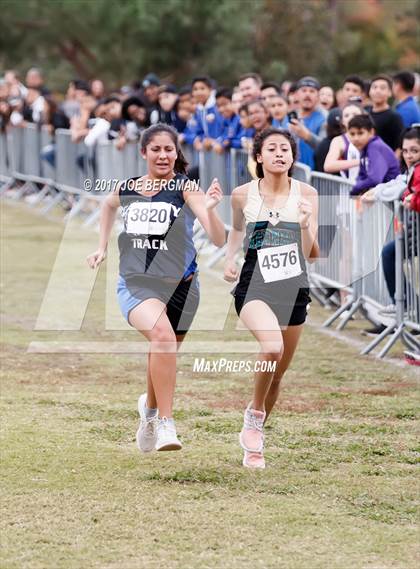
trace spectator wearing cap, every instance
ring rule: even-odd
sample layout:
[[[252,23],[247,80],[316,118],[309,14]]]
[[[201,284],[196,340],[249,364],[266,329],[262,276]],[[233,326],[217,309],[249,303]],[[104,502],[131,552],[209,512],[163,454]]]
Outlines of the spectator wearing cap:
[[[294,135],[298,137],[299,156],[298,160],[313,169],[315,165],[315,156],[314,151],[317,146],[325,136],[326,132],[326,119],[323,113],[318,109],[320,84],[314,77],[306,76],[301,79],[298,83],[299,100],[300,104],[298,118],[291,118],[289,125],[289,129]]]
[[[392,90],[396,103],[395,110],[401,117],[405,128],[409,128],[414,124],[420,123],[420,110],[418,102],[414,98],[413,94],[415,85],[415,75],[408,71],[403,71],[393,75],[393,83]]]
[[[148,73],[144,78],[142,82],[143,93],[142,93],[145,104],[148,111],[148,116],[150,124],[154,124],[159,122],[160,113],[159,98],[159,93],[160,81],[157,75],[153,73]]]
[[[184,133],[186,143],[192,143],[197,151],[211,149],[215,141],[222,134],[222,126],[223,120],[216,107],[215,94],[213,90],[213,84],[211,80],[208,76],[197,76],[192,81],[192,96],[196,104],[196,108],[193,119],[188,126]]]
[[[228,88],[220,88],[216,93],[216,103],[218,111],[223,119],[221,135],[217,138],[213,148],[216,152],[221,153],[230,148],[241,148],[241,131],[242,129],[239,117],[234,111],[234,107],[232,101],[232,90]]]
[[[372,117],[375,125],[376,134],[390,147],[394,150],[400,147],[403,124],[401,116],[396,112],[392,110],[389,104],[389,100],[392,94],[392,81],[389,76],[380,74],[374,77],[371,82],[369,95],[373,105],[370,111]]]

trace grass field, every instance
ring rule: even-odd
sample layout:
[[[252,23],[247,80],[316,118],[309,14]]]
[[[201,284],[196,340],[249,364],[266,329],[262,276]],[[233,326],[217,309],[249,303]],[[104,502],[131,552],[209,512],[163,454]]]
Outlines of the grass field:
[[[413,569],[418,566],[418,522],[416,464],[418,460],[418,370],[358,356],[356,348],[319,332],[316,325],[326,314],[314,306],[295,360],[285,379],[281,399],[267,429],[267,470],[253,473],[242,468],[237,439],[243,409],[251,392],[251,376],[240,374],[192,373],[192,355],[180,356],[175,416],[184,446],[182,452],[140,455],[134,443],[137,424],[136,400],[145,383],[144,355],[107,353],[28,353],[31,341],[80,343],[140,341],[135,331],[104,329],[104,270],[99,273],[81,331],[33,331],[64,227],[55,220],[47,221],[18,204],[3,205],[2,338],[1,439],[1,569],[140,569],[148,567],[227,569]],[[235,331],[233,316],[225,332],[191,332],[192,340],[248,339],[248,333]],[[81,244],[90,252],[89,238],[80,233]],[[216,308],[203,300],[210,319]]]

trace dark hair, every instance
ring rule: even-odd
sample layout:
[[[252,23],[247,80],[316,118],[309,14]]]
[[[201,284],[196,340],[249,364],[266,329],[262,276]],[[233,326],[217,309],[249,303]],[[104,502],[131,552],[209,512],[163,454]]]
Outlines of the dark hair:
[[[266,82],[261,85],[261,91],[265,89],[272,88],[274,88],[279,95],[281,92],[281,87],[275,82]]]
[[[140,143],[141,150],[144,151],[155,135],[163,132],[169,135],[173,142],[176,148],[177,156],[174,167],[175,174],[186,174],[188,163],[183,154],[178,139],[178,132],[170,125],[162,123],[157,123],[144,130],[141,136]]]
[[[359,86],[364,93],[366,88],[364,80],[359,76],[357,75],[350,75],[345,78],[343,82],[343,87],[345,83],[352,83]]]
[[[90,88],[88,82],[84,80],[80,79],[76,79],[72,81],[75,89],[80,90],[82,90],[88,93],[90,93]]]
[[[141,99],[135,96],[131,96],[133,97],[129,97],[123,102],[122,106],[122,110],[121,114],[123,119],[127,121],[130,121],[131,119],[128,112],[129,107],[133,105],[138,106],[136,107],[146,108],[144,103],[141,100]]]
[[[292,82],[289,88],[288,92],[288,96],[294,93],[298,90],[298,83],[296,82]]]
[[[223,98],[230,99],[231,101],[233,92],[231,88],[222,87],[218,89],[215,96],[216,99],[224,97]]]
[[[178,96],[188,95],[187,94],[191,95],[191,86],[187,85],[185,85],[179,89]]]
[[[114,95],[110,95],[105,97],[104,97],[98,101],[98,104],[109,104],[113,102],[116,102],[121,103],[121,99],[118,96]]]
[[[238,114],[239,114],[244,111],[246,111],[248,114],[248,103],[244,103],[242,104],[241,104],[238,110]]]
[[[365,109],[361,103],[354,101],[353,101],[350,99],[342,108],[341,118],[340,122],[342,126],[344,126],[342,122],[342,116],[345,108],[346,109],[348,107],[354,107],[358,108],[361,112],[360,114],[367,114]]]
[[[193,87],[195,83],[200,82],[205,83],[211,90],[213,87],[213,82],[209,76],[205,75],[201,76],[197,76],[192,79],[191,83],[191,87]]]
[[[264,143],[267,138],[273,135],[280,135],[287,139],[290,145],[292,151],[293,161],[292,165],[288,173],[290,175],[292,174],[293,168],[297,155],[297,147],[296,142],[294,138],[288,130],[279,129],[271,127],[265,129],[259,133],[255,136],[253,145],[252,156],[256,164],[256,173],[258,178],[264,178],[264,173],[262,164],[257,161],[257,155],[261,155],[262,148]]]
[[[420,142],[420,127],[409,127],[402,132],[401,137],[401,142],[400,146],[402,149],[402,144],[404,140],[419,140]],[[401,153],[400,162],[401,171],[404,172],[408,169],[406,164]]]
[[[336,93],[334,89],[334,88],[329,85],[323,85],[320,90],[323,88],[328,88],[332,90],[333,94],[333,101],[331,109],[334,108],[336,108],[338,105],[336,97]]]
[[[393,76],[393,81],[396,82],[400,83],[405,92],[412,92],[414,88],[415,84],[415,78],[414,74],[409,71],[401,71]]]
[[[390,90],[392,89],[392,81],[391,77],[385,74],[378,74],[372,78],[370,84],[370,88],[371,88],[374,82],[380,80],[384,81],[387,83]]]
[[[256,73],[250,72],[251,73],[247,73],[240,76],[238,82],[240,82],[250,78],[253,79],[261,88],[262,82],[262,80],[260,75]]]
[[[352,128],[363,129],[370,131],[375,129],[375,125],[372,118],[369,114],[362,114],[356,116],[351,119],[348,125],[348,131]]]

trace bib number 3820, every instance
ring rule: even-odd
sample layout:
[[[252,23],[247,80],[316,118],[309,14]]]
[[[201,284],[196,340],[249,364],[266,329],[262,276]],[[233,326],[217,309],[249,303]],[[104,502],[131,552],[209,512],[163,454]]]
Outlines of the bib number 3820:
[[[258,250],[258,261],[261,273],[265,282],[268,283],[292,278],[301,274],[302,270],[300,262],[298,247],[297,243],[293,243],[288,245],[267,248]]]

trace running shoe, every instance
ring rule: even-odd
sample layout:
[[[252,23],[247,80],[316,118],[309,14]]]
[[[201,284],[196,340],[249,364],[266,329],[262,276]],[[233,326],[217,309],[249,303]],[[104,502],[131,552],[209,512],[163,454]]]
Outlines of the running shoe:
[[[157,451],[166,451],[179,450],[183,447],[177,436],[174,420],[166,417],[158,418],[157,431],[157,439],[155,447]]]
[[[251,409],[249,404],[244,413],[244,422],[242,430],[239,436],[240,444],[244,450],[253,453],[262,453],[264,445],[264,440],[263,427],[266,414],[265,412]]]
[[[248,468],[265,469],[265,462],[264,457],[262,452],[260,453],[244,451],[243,466]]]
[[[145,393],[140,396],[138,400],[138,410],[140,417],[140,422],[136,437],[137,446],[139,450],[146,453],[154,450],[156,445],[157,437],[158,410],[152,417],[146,417],[146,408],[147,394]]]

